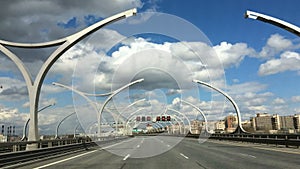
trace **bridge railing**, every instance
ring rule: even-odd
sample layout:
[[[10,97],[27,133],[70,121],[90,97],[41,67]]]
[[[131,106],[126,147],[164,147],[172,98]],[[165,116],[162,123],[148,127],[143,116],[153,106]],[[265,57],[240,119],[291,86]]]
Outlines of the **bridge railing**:
[[[298,149],[300,145],[300,135],[296,134],[212,134],[210,137],[210,139],[226,140],[234,141],[247,142],[255,143],[268,144],[283,145],[286,147],[292,146],[296,146]]]
[[[38,146],[38,148],[45,148],[59,146],[73,144],[85,142],[89,142],[91,141],[90,138],[86,137],[81,137],[77,138],[73,138],[55,139],[48,140],[32,141],[28,141],[10,142],[6,142],[0,143],[0,153],[9,152],[23,151],[26,150],[26,145],[29,144],[37,144]]]

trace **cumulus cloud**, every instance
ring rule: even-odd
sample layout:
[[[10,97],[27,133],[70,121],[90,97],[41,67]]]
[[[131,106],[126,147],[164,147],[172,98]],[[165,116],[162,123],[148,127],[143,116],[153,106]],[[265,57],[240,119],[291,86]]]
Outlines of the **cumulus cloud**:
[[[285,104],[286,103],[284,99],[280,98],[275,98],[277,99],[274,99],[272,103],[275,105]]]
[[[300,96],[294,96],[290,99],[294,102],[300,102]]]
[[[285,50],[291,49],[293,46],[293,44],[291,40],[287,39],[284,37],[278,34],[274,34],[270,36],[270,37],[267,41],[266,47],[265,45],[262,50],[259,54],[259,57],[264,58],[268,58],[273,57],[277,54]]]
[[[258,73],[259,73],[259,75],[263,76],[275,74],[287,71],[299,71],[300,69],[299,65],[300,63],[300,57],[299,53],[288,51],[286,51],[280,55],[280,58],[272,59],[260,65]]]

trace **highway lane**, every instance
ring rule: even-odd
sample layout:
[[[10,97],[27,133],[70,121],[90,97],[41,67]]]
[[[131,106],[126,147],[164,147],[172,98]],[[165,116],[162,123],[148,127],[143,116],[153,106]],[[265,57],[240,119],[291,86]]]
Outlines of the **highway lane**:
[[[55,169],[62,168],[93,168],[114,169],[118,168],[123,169],[135,169],[171,168],[175,169],[180,168],[223,168],[241,168],[245,169],[250,168],[273,168],[300,168],[300,150],[275,148],[252,144],[240,144],[238,143],[218,141],[210,141],[200,144],[196,139],[186,138],[181,141],[174,139],[174,137],[153,136],[151,137],[136,137],[102,149],[88,151],[83,153],[88,153],[76,158],[79,153],[62,158],[54,159],[41,162],[25,166],[20,168],[51,168]],[[173,145],[180,141],[177,145]],[[292,153],[283,152],[285,151],[291,152]]]

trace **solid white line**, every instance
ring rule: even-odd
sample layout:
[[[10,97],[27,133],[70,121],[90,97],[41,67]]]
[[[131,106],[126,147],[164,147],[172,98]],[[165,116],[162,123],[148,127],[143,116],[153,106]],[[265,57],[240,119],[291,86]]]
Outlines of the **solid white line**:
[[[76,156],[75,156],[65,159],[51,163],[38,167],[34,168],[35,169],[39,169],[54,165],[59,163],[73,159],[79,157],[92,153],[97,151],[99,150],[92,150],[94,151],[83,153],[84,154],[80,154]]]
[[[180,154],[180,155],[187,159],[188,159],[190,158],[185,155],[181,153]]]
[[[250,157],[255,158],[257,157],[252,155],[247,154],[239,153],[241,155]]]
[[[120,144],[125,142],[129,142],[127,141],[123,141],[109,146],[104,147],[100,149],[95,150],[81,154],[77,155],[78,156],[75,156],[65,159],[51,163],[41,166],[34,168],[35,169],[39,169],[54,165],[60,163],[73,159],[79,157],[95,152],[99,150],[106,149]]]
[[[126,159],[130,157],[130,154],[128,154],[124,157],[123,161],[128,160]]]

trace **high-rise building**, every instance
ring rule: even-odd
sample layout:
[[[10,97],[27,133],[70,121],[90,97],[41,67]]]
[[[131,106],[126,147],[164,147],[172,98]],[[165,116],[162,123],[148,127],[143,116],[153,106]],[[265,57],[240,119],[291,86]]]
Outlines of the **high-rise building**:
[[[279,119],[280,123],[280,130],[287,130],[291,129],[293,130],[295,129],[294,122],[294,116],[280,116],[280,121]]]
[[[266,113],[258,113],[256,116],[251,119],[253,128],[255,132],[256,131],[269,132],[271,130],[275,130],[276,122],[276,118],[275,118],[272,116]]]
[[[294,117],[294,126],[296,131],[299,132],[300,132],[300,114],[296,114]]]

